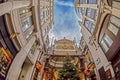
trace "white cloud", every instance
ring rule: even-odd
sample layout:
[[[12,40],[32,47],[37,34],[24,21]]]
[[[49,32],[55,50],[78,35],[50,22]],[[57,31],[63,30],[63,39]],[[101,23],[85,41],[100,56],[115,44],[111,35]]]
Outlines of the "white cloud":
[[[65,1],[67,2],[64,1],[56,0],[54,1],[55,3],[56,4],[64,6],[74,7],[74,4],[71,2]]]
[[[79,19],[76,15],[76,13],[73,6],[75,5],[71,2],[66,1],[66,2],[58,0],[55,0],[55,4],[58,4],[62,6],[68,6],[71,8],[67,8],[66,12],[63,8],[57,6],[57,7],[54,8],[54,15],[55,13],[54,20],[54,26],[50,32],[49,34],[50,44],[51,46],[51,42],[54,43],[52,42],[55,38],[56,40],[63,39],[65,36],[67,39],[74,40],[75,37],[76,39],[77,44],[79,44],[79,41],[81,37],[80,29],[81,29],[79,25],[78,20]]]

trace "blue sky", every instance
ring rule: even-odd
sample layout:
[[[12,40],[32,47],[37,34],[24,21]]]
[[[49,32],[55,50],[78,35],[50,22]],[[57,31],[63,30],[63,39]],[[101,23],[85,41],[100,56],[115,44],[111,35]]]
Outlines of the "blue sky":
[[[61,39],[65,37],[68,39],[73,40],[75,36],[76,40],[76,41],[78,44],[81,36],[80,29],[80,27],[78,23],[78,18],[75,12],[74,5],[74,0],[54,0],[54,23],[53,27],[50,32],[49,34],[50,38],[51,41],[53,36],[55,38],[53,39],[59,40],[57,39]]]

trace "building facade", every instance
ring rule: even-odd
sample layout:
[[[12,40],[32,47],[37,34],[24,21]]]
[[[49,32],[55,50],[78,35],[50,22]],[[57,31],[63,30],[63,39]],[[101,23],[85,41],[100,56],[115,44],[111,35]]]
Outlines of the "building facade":
[[[47,62],[45,66],[46,72],[45,71],[46,75],[50,75],[45,77],[44,76],[45,80],[50,80],[48,79],[53,80],[57,80],[58,78],[59,69],[60,71],[63,67],[63,65],[66,59],[70,59],[71,60],[71,64],[72,63],[76,66],[78,70],[82,67],[84,67],[83,57],[84,57],[81,52],[75,44],[75,42],[71,40],[67,39],[64,37],[63,39],[57,40],[54,41],[54,44],[52,49],[48,55],[49,57]],[[83,73],[81,72],[79,72],[80,77],[83,79],[85,78]]]
[[[119,39],[119,32],[120,10],[120,1],[116,0],[76,0],[75,2],[75,6],[76,12],[77,14],[80,19],[79,23],[82,28],[81,31],[82,35],[83,33],[84,40],[85,40],[88,47],[89,48],[98,72],[97,71],[98,75],[97,73],[98,77],[99,75],[98,79],[105,79],[103,80],[111,79],[115,79],[115,78],[119,80],[120,74],[119,53],[119,46],[120,48]]]
[[[97,77],[97,72],[93,58],[89,49],[83,37],[81,37],[80,44],[80,50],[81,50],[83,55],[85,55],[84,61],[85,65],[84,63],[85,67],[84,68],[84,73],[86,80],[88,79],[95,80]]]
[[[45,54],[47,51],[47,47],[49,43],[48,36],[47,34],[52,27],[53,23],[53,0],[48,0],[44,1],[40,0],[19,0],[21,1],[15,0],[0,0],[0,80],[34,80],[37,78],[34,79],[34,76],[37,70],[39,70],[39,73],[43,64],[41,61],[41,54]],[[42,12],[41,5],[45,6],[44,7],[43,15],[44,19],[42,18],[41,17]],[[42,19],[43,20],[45,21],[43,25],[42,23]],[[44,32],[46,35],[47,36],[43,36]],[[46,31],[45,33],[43,27],[44,29],[45,27]]]

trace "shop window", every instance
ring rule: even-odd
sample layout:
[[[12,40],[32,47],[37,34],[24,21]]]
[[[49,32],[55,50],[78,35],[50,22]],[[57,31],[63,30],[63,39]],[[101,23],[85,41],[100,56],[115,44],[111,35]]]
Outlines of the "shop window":
[[[32,18],[32,16],[30,16],[22,20],[22,31],[24,32],[33,25]]]
[[[87,11],[86,15],[90,18],[94,20],[96,19],[96,10],[91,8],[88,8]]]
[[[117,1],[112,1],[112,7],[113,7],[120,10],[120,1],[115,0]]]
[[[11,58],[5,49],[3,48],[4,47],[0,48],[0,80],[1,80],[2,77],[2,80],[5,79],[7,72],[8,69],[11,63],[12,59]]]
[[[34,80],[37,80],[39,72],[40,71],[36,68],[34,75]]]

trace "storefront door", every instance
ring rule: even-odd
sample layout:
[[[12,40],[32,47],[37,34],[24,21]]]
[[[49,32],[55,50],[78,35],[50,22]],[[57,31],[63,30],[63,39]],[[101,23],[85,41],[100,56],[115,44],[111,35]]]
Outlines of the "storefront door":
[[[106,76],[105,72],[104,67],[102,67],[97,71],[99,71],[100,79],[101,80],[107,80],[106,77]]]

